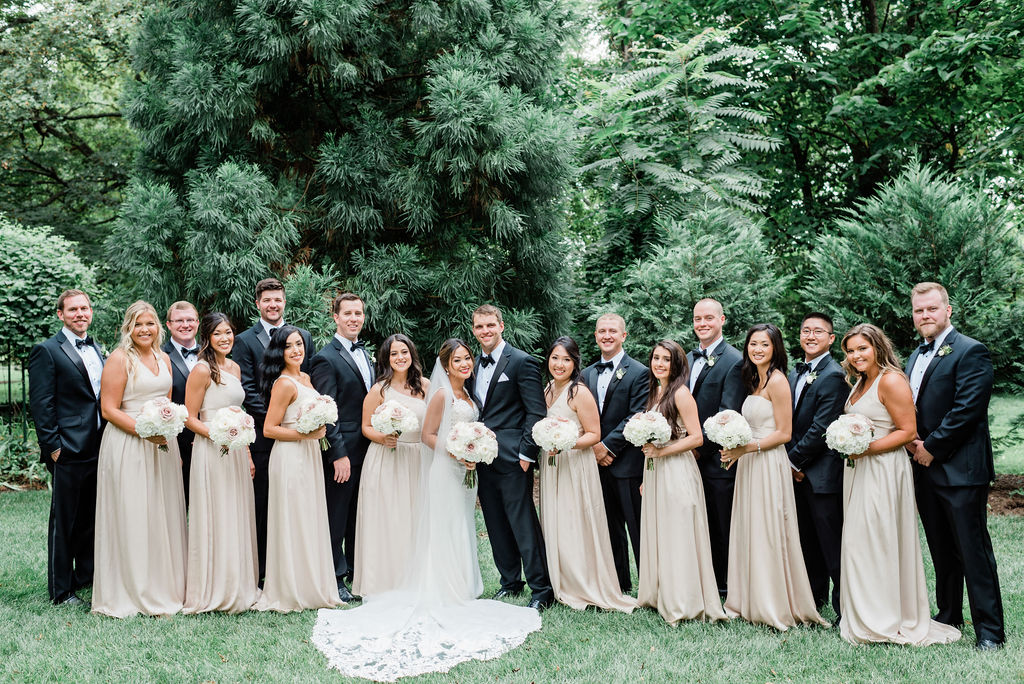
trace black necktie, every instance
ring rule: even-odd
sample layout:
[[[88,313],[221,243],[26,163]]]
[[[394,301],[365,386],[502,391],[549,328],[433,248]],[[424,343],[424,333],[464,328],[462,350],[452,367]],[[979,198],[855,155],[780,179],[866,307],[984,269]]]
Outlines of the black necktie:
[[[918,351],[921,354],[929,353],[933,351],[935,347],[935,343],[933,339],[933,341],[919,344]]]
[[[802,375],[810,371],[811,367],[810,363],[803,362],[799,362],[795,364],[795,369],[798,376]]]
[[[603,361],[596,363],[597,374],[599,374],[607,370],[608,371],[612,370],[614,363],[611,361]]]
[[[76,339],[75,344],[76,348],[80,350],[85,347],[91,347],[93,344],[93,339],[87,335],[85,339]]]
[[[480,361],[480,365],[482,368],[487,367],[495,363],[495,360],[488,354],[486,354],[481,357]]]
[[[190,355],[198,356],[199,348],[198,346],[191,349],[182,348],[181,353],[183,358],[186,358]]]
[[[351,343],[351,351],[355,351],[356,349],[360,349],[365,350],[365,344],[362,340],[358,340]]]
[[[708,354],[707,350],[699,348],[693,349],[694,359],[695,361],[697,358],[701,358],[708,359]]]
[[[279,328],[275,327],[273,327],[269,329],[268,333],[271,338],[272,338]]]

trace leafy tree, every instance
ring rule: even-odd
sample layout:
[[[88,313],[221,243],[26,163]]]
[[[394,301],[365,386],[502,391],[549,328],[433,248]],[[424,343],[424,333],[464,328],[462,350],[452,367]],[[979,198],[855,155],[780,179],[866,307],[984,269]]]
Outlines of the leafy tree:
[[[0,254],[0,290],[4,293],[3,302],[0,306],[0,339],[4,340],[0,352],[0,358],[25,359],[31,346],[52,334],[60,324],[55,315],[57,298],[64,289],[78,288],[90,293],[95,303],[97,297],[95,271],[80,260],[72,243],[56,235],[48,227],[27,227],[17,224],[0,214],[0,242],[4,247]]]
[[[991,350],[999,384],[1007,387],[1024,381],[1024,364],[1020,363],[1018,351],[1024,344],[1024,302],[1021,298],[1022,244],[1015,226],[985,192],[973,189],[945,174],[915,163],[872,198],[861,202],[835,224],[833,234],[819,237],[813,251],[813,277],[798,291],[810,307],[833,313],[838,335],[859,321],[879,325],[905,355],[919,342],[910,318],[910,290],[917,281],[941,282],[949,291],[954,312],[952,321],[961,331],[986,343]]]
[[[400,325],[432,349],[463,318],[467,302],[491,301],[505,307],[512,320],[536,321],[524,346],[538,345],[541,330],[557,330],[566,320],[559,235],[563,220],[561,197],[572,170],[571,126],[558,111],[552,88],[560,76],[562,43],[573,26],[568,8],[556,0],[477,0],[440,3],[429,0],[383,4],[361,0],[273,3],[262,0],[231,0],[216,3],[177,0],[146,15],[133,49],[138,77],[129,87],[124,111],[141,140],[140,162],[119,236],[112,241],[112,256],[120,265],[128,254],[117,243],[131,231],[159,248],[139,248],[126,276],[141,289],[178,284],[223,305],[236,317],[248,316],[248,303],[230,299],[228,288],[252,289],[249,262],[285,275],[304,263],[323,275],[330,264],[343,282],[356,284],[373,303],[370,326]],[[214,256],[225,252],[248,265],[229,277]],[[210,181],[240,168],[249,180],[234,185]],[[399,286],[403,295],[389,296],[379,287]],[[215,294],[208,283],[228,277]],[[148,275],[166,269],[171,277]]]

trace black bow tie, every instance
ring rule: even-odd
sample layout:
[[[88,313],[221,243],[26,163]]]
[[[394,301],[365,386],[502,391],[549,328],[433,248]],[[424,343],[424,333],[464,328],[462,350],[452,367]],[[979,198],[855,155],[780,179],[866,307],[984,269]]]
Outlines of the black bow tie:
[[[708,359],[708,351],[705,349],[697,348],[693,350],[694,359],[701,358]]]
[[[272,338],[279,328],[275,327],[273,327],[269,329],[268,333],[271,338]]]
[[[919,344],[918,351],[920,354],[929,353],[934,351],[935,345],[935,341],[933,341]]]
[[[806,373],[811,370],[811,364],[804,362],[799,362],[795,364],[795,369],[798,376]]]
[[[181,354],[184,359],[191,355],[198,356],[199,348],[198,346],[193,348],[188,349],[184,348],[181,349]]]
[[[365,350],[365,344],[362,340],[358,340],[351,343],[351,351],[355,351],[357,349],[361,349]]]
[[[92,337],[87,336],[83,339],[75,339],[74,343],[77,349],[81,349],[85,347],[91,347],[94,343]]]
[[[605,371],[612,371],[614,364],[612,361],[602,361],[597,363],[596,364],[596,369],[599,374]]]
[[[483,368],[487,367],[495,363],[494,358],[488,354],[483,354],[480,360],[480,366]]]

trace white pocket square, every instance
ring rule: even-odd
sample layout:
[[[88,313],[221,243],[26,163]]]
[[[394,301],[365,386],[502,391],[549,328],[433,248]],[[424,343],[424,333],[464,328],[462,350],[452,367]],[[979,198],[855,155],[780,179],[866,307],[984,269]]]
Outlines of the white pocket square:
[[[504,382],[509,381],[509,380],[508,376],[504,373],[502,373],[499,378],[497,382]]]

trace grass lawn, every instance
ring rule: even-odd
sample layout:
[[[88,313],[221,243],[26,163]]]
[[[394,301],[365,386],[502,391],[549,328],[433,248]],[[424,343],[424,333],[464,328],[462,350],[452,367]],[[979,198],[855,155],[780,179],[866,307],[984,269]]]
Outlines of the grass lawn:
[[[630,615],[574,611],[559,605],[543,613],[543,630],[531,635],[523,646],[492,661],[463,663],[448,673],[417,678],[425,682],[886,682],[1024,682],[1024,546],[1024,518],[999,517],[989,520],[1000,570],[1009,638],[1006,649],[991,655],[973,651],[974,634],[968,624],[962,642],[922,649],[892,646],[854,647],[841,640],[836,629],[799,628],[783,633],[738,622],[722,625],[686,624],[670,629],[655,612],[643,611]],[[292,681],[297,682],[344,681],[308,641],[316,613],[183,616],[116,620],[51,606],[45,596],[45,533],[49,494],[44,492],[0,493],[0,526],[4,551],[0,558],[0,680],[17,682],[124,681],[185,682]],[[485,535],[481,534],[480,549],[487,593],[498,585]],[[926,570],[932,587],[931,568],[925,552]]]
[[[990,427],[993,438],[998,438],[1004,435],[1009,430],[1011,421],[1024,413],[1024,395],[1001,394],[993,397],[989,410]],[[996,449],[995,462],[995,469],[997,473],[1005,473],[1024,474],[1024,436],[1015,444]]]

